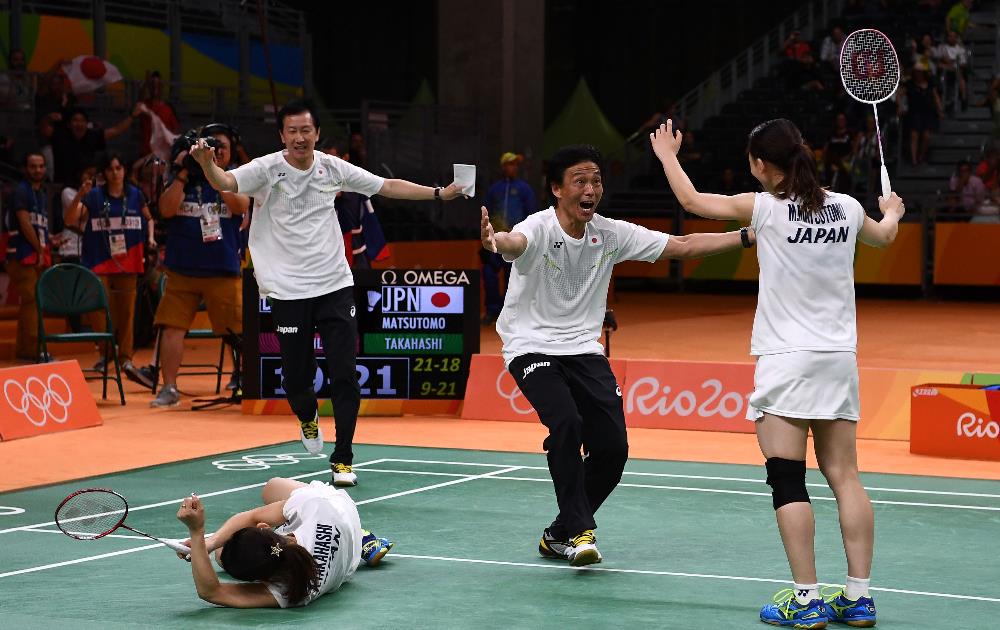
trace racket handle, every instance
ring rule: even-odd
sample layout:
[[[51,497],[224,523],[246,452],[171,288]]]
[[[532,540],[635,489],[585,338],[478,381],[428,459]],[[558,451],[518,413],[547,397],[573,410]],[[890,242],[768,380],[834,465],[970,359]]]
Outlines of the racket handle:
[[[892,191],[891,188],[888,172],[886,167],[883,163],[881,166],[881,181],[882,195],[883,199],[888,199]]]
[[[187,555],[190,555],[190,548],[184,545],[177,541],[168,539],[161,539],[160,542],[167,546],[176,552]]]

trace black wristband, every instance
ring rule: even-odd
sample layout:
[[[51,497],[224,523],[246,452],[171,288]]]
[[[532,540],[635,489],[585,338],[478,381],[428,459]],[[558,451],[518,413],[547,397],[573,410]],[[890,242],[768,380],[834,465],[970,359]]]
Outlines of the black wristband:
[[[752,244],[749,239],[748,231],[748,227],[742,227],[739,229],[743,248],[751,248]]]
[[[441,196],[440,194],[441,188],[439,187],[435,187],[434,190],[434,199],[437,200],[441,200]]]

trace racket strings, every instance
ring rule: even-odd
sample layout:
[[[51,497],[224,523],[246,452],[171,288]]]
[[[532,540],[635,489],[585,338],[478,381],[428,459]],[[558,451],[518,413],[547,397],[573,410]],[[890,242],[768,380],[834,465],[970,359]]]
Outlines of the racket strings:
[[[900,76],[900,69],[895,51],[887,37],[879,31],[867,29],[850,34],[842,49],[840,69],[844,86],[853,98],[860,101],[873,104],[886,100],[895,92]]]
[[[118,527],[122,523],[127,506],[124,498],[114,493],[101,490],[80,492],[66,500],[59,508],[56,514],[56,525],[66,534],[79,539],[92,539],[105,535]]]

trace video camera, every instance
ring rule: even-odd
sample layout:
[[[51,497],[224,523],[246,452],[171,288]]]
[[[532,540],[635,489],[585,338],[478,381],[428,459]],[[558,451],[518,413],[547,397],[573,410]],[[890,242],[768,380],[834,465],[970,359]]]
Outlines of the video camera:
[[[239,135],[235,128],[223,123],[212,123],[202,127],[191,129],[176,138],[171,147],[171,170],[175,173],[182,169],[187,169],[189,181],[196,183],[204,181],[204,174],[201,167],[190,154],[190,150],[196,145],[200,139],[204,138],[207,146],[217,149],[223,145],[214,136],[220,133],[225,134],[230,140],[231,149],[235,151],[235,145],[239,143]],[[177,165],[177,159],[180,154],[185,152],[189,153],[184,157],[181,165]]]

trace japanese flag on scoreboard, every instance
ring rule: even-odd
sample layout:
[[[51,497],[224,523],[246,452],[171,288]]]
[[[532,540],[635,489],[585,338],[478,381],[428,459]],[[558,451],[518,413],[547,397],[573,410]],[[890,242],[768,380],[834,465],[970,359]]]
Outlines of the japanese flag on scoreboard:
[[[463,287],[459,286],[453,287],[442,286],[430,287],[420,287],[420,300],[419,313],[424,314],[447,314],[451,313],[458,314],[463,313]]]

